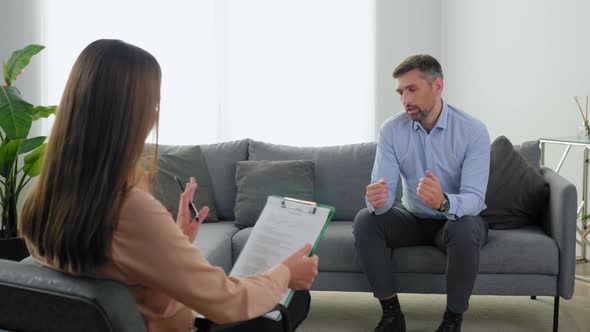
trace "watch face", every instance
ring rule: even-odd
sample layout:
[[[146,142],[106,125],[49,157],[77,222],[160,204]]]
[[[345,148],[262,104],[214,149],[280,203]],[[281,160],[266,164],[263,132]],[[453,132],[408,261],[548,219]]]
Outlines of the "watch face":
[[[448,200],[446,198],[443,202],[441,209],[444,212],[448,212],[450,207],[450,204]]]

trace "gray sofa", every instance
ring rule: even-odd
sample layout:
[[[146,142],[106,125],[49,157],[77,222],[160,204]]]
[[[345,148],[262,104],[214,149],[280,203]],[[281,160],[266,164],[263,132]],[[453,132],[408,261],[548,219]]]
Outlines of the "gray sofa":
[[[209,169],[216,207],[221,221],[217,223],[205,224],[196,242],[212,263],[223,267],[229,271],[249,236],[251,228],[238,229],[233,225],[236,188],[233,178],[235,171],[235,163],[239,160],[311,160],[315,166],[315,200],[336,207],[336,213],[317,250],[320,259],[318,275],[312,289],[323,291],[356,291],[367,292],[371,290],[361,268],[353,246],[352,223],[357,212],[364,207],[364,190],[370,178],[376,147],[375,143],[368,143],[329,147],[295,147],[275,145],[261,142],[244,140],[206,146],[202,146],[203,157]],[[551,296],[555,298],[555,311],[559,309],[559,297],[571,299],[574,288],[576,204],[576,189],[572,184],[550,169],[539,166],[538,144],[523,144],[522,156],[539,171],[549,188],[549,199],[547,207],[537,224],[516,229],[504,230],[490,230],[487,243],[481,251],[480,270],[473,293],[481,295]],[[435,247],[420,246],[393,250],[392,262],[396,267],[392,280],[400,293],[446,293],[445,269],[447,256]],[[554,318],[554,330],[558,324],[558,314]]]
[[[276,145],[247,139],[238,141],[201,146],[202,158],[208,172],[207,190],[219,221],[204,224],[195,242],[212,264],[220,266],[229,271],[248,238],[252,227],[239,228],[234,225],[237,188],[235,179],[237,162],[247,160],[310,160],[314,163],[313,199],[321,203],[334,206],[337,211],[317,250],[320,259],[318,275],[312,289],[323,291],[356,291],[367,292],[371,290],[358,262],[353,244],[352,223],[356,213],[364,207],[364,192],[370,178],[376,147],[374,143],[367,143],[328,147],[296,147]],[[490,230],[488,242],[481,252],[480,271],[474,289],[474,294],[497,295],[550,296],[555,298],[554,331],[558,324],[559,297],[571,299],[574,286],[576,203],[576,191],[573,185],[548,168],[538,168],[549,188],[549,199],[547,207],[536,225],[510,230]],[[400,293],[445,293],[445,254],[434,247],[422,246],[398,249],[392,251],[392,261],[397,272],[391,277]],[[538,153],[534,151],[521,151],[530,164],[538,166]]]

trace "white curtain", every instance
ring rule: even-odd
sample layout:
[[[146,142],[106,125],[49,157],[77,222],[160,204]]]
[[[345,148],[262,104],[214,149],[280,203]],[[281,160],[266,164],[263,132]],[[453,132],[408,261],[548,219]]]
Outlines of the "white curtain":
[[[203,144],[245,138],[251,138],[279,144],[320,146],[368,141],[374,138],[374,93],[373,88],[374,56],[373,33],[374,17],[372,1],[305,0],[297,1],[249,0],[148,1],[144,0],[102,0],[98,2],[72,0],[46,1],[44,5],[45,16],[43,41],[46,46],[46,72],[45,103],[58,103],[73,62],[84,47],[98,38],[116,38],[134,44],[152,53],[159,61],[163,72],[160,133],[160,142],[164,144]]]

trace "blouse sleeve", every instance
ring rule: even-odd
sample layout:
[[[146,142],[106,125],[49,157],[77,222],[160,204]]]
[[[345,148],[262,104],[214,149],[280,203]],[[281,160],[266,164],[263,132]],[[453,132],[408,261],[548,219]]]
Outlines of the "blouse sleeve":
[[[263,274],[243,278],[227,276],[222,268],[210,265],[199,249],[192,246],[188,239],[174,223],[171,216],[160,203],[147,193],[137,190],[133,190],[124,204],[117,229],[114,233],[111,250],[114,264],[130,278],[148,288],[158,290],[218,323],[225,323],[254,318],[272,310],[288,287],[290,276],[288,268],[281,263]]]

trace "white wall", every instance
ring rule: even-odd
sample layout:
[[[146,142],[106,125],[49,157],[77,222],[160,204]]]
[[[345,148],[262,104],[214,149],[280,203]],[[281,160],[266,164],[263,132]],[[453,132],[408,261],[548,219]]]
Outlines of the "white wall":
[[[588,17],[590,2],[583,0],[523,0],[519,1],[499,0],[494,1],[446,0],[442,9],[442,63],[446,78],[445,100],[480,118],[488,127],[492,139],[500,135],[505,135],[514,143],[546,137],[575,136],[577,127],[583,121],[572,99],[574,95],[583,96],[590,94],[590,21]],[[572,150],[560,173],[578,186],[578,196],[581,196],[581,176],[582,156],[579,150]],[[551,167],[556,167],[564,147],[548,146],[545,163]]]
[[[41,28],[42,24],[41,17],[41,9],[37,0],[21,0],[17,1],[7,0],[0,0],[0,11],[2,18],[0,21],[0,60],[7,61],[14,50],[20,49],[29,44],[37,44],[41,43]],[[20,79],[13,84],[20,89],[22,97],[34,104],[40,104],[42,99],[41,79],[42,57],[43,51],[40,55],[35,56]]]
[[[20,49],[30,44],[41,44],[42,36],[42,8],[37,0],[20,0],[16,1],[8,0],[0,0],[0,12],[2,17],[0,20],[0,61],[8,61],[13,51]],[[24,71],[22,77],[17,80],[14,84],[20,91],[23,98],[27,101],[35,105],[41,105],[43,98],[42,78],[43,76],[42,71],[44,58],[43,51],[34,57],[31,62]],[[30,136],[37,136],[41,134],[42,130],[42,125],[41,121],[36,121],[33,125],[30,131]],[[20,211],[24,196],[30,187],[34,180],[29,183],[29,184],[23,191],[17,207]],[[4,82],[3,70],[1,70],[0,82]]]
[[[395,83],[392,77],[393,69],[409,55],[420,53],[427,53],[439,59],[441,52],[441,0],[433,0],[393,1],[387,0],[376,0],[375,6],[376,16],[375,41],[376,48],[375,79],[375,136],[384,121],[392,115],[404,111],[395,89]]]
[[[492,139],[503,134],[515,143],[545,137],[574,135],[581,120],[572,99],[573,95],[585,96],[590,93],[590,30],[590,0],[522,0],[518,1],[428,0],[401,1],[375,0],[376,25],[375,30],[375,133],[386,118],[402,110],[391,74],[395,66],[410,54],[429,53],[442,62],[446,85],[443,96],[446,101],[476,116],[487,124]],[[13,50],[41,41],[41,5],[36,0],[0,0],[0,59],[7,59]],[[42,99],[42,53],[33,60],[17,84],[25,98],[33,103],[40,103]],[[581,152],[572,150],[561,173],[581,189]],[[546,158],[548,166],[557,165],[562,148],[549,145]]]

